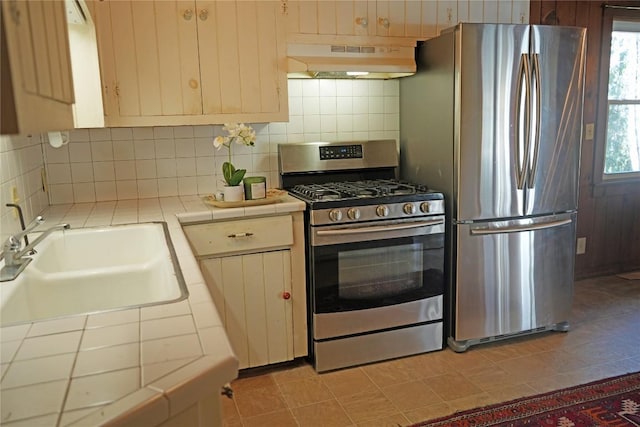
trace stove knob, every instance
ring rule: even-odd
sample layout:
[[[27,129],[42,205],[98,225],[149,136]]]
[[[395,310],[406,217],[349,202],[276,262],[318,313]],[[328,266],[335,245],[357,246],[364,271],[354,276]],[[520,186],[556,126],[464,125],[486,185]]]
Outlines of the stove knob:
[[[378,207],[377,205],[376,212],[377,216],[381,217],[385,217],[389,215],[389,209],[387,206],[383,205],[379,205]]]
[[[329,211],[329,217],[331,221],[336,222],[341,220],[342,218],[342,213],[340,210],[336,209],[333,209]]]
[[[352,220],[357,220],[360,218],[361,214],[359,209],[357,208],[349,208],[347,212],[347,216]]]
[[[430,204],[427,202],[423,202],[420,204],[420,208],[421,212],[425,213],[429,213],[430,209]]]
[[[407,203],[403,205],[403,212],[406,214],[410,215],[415,213],[416,211],[416,210],[415,206],[411,203]]]

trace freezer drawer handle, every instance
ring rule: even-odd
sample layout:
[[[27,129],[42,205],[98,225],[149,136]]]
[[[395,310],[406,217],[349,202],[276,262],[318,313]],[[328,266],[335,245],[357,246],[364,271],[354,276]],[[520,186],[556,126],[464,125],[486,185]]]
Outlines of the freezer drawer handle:
[[[336,235],[359,234],[371,232],[385,232],[423,227],[444,224],[444,220],[440,219],[440,220],[425,221],[406,224],[399,224],[383,226],[377,226],[347,229],[320,230],[315,233],[319,236],[326,235]]]
[[[497,228],[487,229],[471,229],[470,231],[471,235],[484,235],[499,234],[515,232],[521,232],[532,231],[556,227],[568,224],[572,222],[572,219],[564,219],[566,220],[561,220],[529,225],[518,226]]]

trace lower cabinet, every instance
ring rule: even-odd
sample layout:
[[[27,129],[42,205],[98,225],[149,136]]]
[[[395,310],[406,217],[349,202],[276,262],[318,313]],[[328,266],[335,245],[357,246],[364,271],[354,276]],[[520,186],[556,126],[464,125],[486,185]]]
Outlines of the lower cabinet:
[[[197,259],[204,278],[223,322],[232,347],[239,360],[239,369],[262,366],[291,360],[308,355],[306,304],[306,286],[304,240],[304,222],[302,211],[276,215],[235,218],[183,225],[184,232]]]
[[[291,297],[291,262],[290,249],[270,252],[231,256],[201,260],[200,265],[222,319],[233,349],[239,359],[239,368],[245,368],[281,362],[293,359],[293,331]]]

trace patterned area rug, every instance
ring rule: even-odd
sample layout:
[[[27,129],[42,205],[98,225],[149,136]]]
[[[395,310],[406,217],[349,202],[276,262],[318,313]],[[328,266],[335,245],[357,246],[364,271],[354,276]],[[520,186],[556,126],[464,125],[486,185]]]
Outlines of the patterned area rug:
[[[553,427],[640,426],[640,372],[637,372],[565,389],[456,413],[450,416],[419,423],[411,427],[439,426],[456,427],[471,426],[475,427],[499,425],[504,426],[536,426]]]

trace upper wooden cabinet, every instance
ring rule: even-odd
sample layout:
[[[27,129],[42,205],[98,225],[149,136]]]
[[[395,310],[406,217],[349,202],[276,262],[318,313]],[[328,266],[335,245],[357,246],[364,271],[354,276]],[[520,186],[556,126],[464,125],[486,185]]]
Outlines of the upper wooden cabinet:
[[[288,33],[293,34],[309,34],[333,36],[355,36],[408,37],[419,38],[421,34],[421,9],[423,1],[417,0],[392,0],[384,1],[368,0],[339,0],[335,1],[327,0],[289,0],[287,6],[288,20]]]
[[[72,106],[74,101],[64,1],[26,1],[8,0],[1,3],[1,33],[0,42],[1,88],[0,125],[2,134],[22,134],[74,128]]]
[[[288,120],[285,37],[283,15],[279,1],[166,1],[112,1],[95,2],[95,10],[106,126],[194,125],[231,122],[264,122]]]
[[[308,35],[327,37],[326,41],[343,36],[360,36],[372,41],[371,37],[404,37],[421,40],[437,36],[441,30],[461,22],[528,23],[529,0],[290,0],[285,2],[288,18],[288,35],[293,40],[301,39],[309,41]]]

